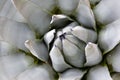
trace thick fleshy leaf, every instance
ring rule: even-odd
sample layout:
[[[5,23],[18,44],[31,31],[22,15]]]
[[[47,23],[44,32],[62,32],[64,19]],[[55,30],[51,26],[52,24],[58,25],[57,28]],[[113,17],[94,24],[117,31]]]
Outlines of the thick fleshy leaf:
[[[15,80],[16,76],[17,76],[26,70],[29,66],[33,64],[34,60],[29,56],[25,55],[25,53],[17,52],[17,50],[15,50],[15,48],[6,42],[2,41],[0,41],[0,80]]]
[[[50,66],[46,64],[43,64],[39,66],[34,66],[25,71],[18,76],[17,77],[16,79],[19,80],[57,80],[56,77],[57,75],[56,74]]]
[[[7,42],[3,41],[0,40],[0,57],[9,55],[13,53],[13,52],[17,50],[17,48],[13,47],[9,44]]]
[[[54,45],[56,45],[61,51],[62,49],[62,42],[60,38],[58,38],[54,41]]]
[[[79,2],[79,0],[58,0],[58,5],[61,10],[64,14],[69,14],[67,15],[74,13],[75,9],[76,9]]]
[[[55,29],[52,30],[48,32],[44,35],[44,39],[48,47],[49,50],[50,44],[54,38],[55,36]]]
[[[28,0],[28,1],[30,1],[35,4],[36,6],[39,6],[42,10],[46,10],[46,11],[52,11],[54,8],[56,4],[55,0]],[[24,0],[25,1],[25,0]],[[27,1],[27,0],[26,1]],[[47,4],[47,5],[46,4]]]
[[[14,46],[16,46],[18,48],[25,50],[27,50],[25,46],[23,45],[25,41],[30,39],[30,40],[35,38],[35,33],[27,26],[29,25],[19,22],[13,21],[9,19],[2,17],[0,17],[0,32],[1,40],[7,41],[8,42]]]
[[[99,63],[100,63],[100,62],[102,59],[102,54],[99,48],[98,49],[98,45],[90,42],[86,45],[85,50],[86,61],[85,66],[90,66],[95,65]]]
[[[55,45],[54,45],[50,52],[50,59],[51,57],[53,67],[57,72],[61,72],[67,69],[67,68],[71,68],[71,66],[66,63],[64,59],[63,55],[59,48]]]
[[[63,53],[66,61],[72,65],[76,67],[83,67],[83,65],[85,61],[85,57],[84,52],[80,50],[77,46],[66,39],[63,39],[62,41],[63,49]]]
[[[76,27],[72,29],[71,33],[78,38],[83,41],[87,43],[90,42],[95,42],[97,39],[97,33],[95,31],[84,28],[80,26],[76,26]]]
[[[120,73],[116,73],[112,74],[112,79],[115,80],[120,80]]]
[[[106,53],[114,48],[120,41],[120,34],[119,36],[120,32],[120,20],[118,20],[114,22],[110,24],[109,24],[102,29],[99,34],[98,42],[100,46],[104,51],[104,53]]]
[[[42,61],[47,62],[48,60],[48,50],[44,43],[42,42],[44,41],[36,40],[27,40],[25,43],[25,45],[30,51],[33,55]]]
[[[110,53],[108,53],[107,57],[107,61],[110,66],[112,67],[113,71],[118,72],[120,72],[120,43],[116,48],[115,46],[115,50],[114,48]]]
[[[112,78],[111,77],[108,69],[107,66],[94,66],[96,67],[91,68],[87,75],[87,80],[112,80]]]
[[[71,33],[72,28],[73,28],[78,25],[76,22],[72,22],[72,23],[68,25],[64,28],[63,27],[62,32],[67,34]]]
[[[86,44],[82,41],[79,40],[79,39],[72,35],[66,35],[65,38],[72,43],[77,46],[80,50],[84,52],[84,51]]]
[[[120,18],[120,7],[119,9],[120,5],[120,0],[101,0],[99,4],[94,8],[94,13],[98,22],[104,25],[112,22]],[[113,13],[114,11],[114,15]]]
[[[66,71],[61,74],[60,75],[59,79],[57,80],[81,80],[84,75],[86,72],[87,71],[83,71],[78,69],[70,69]]]
[[[81,24],[81,25],[89,28],[93,28],[96,29],[95,22],[94,14],[93,13],[90,7],[90,5],[89,0],[80,0],[79,3],[78,7],[76,11],[77,15],[76,14],[77,19]]]
[[[56,28],[56,29],[65,27],[66,26],[72,22],[73,22],[73,20],[67,16],[62,14],[56,14],[58,15],[54,15],[53,14],[52,19],[50,23],[52,26],[52,27]]]
[[[48,31],[49,30],[51,14],[48,13],[50,13],[50,9],[51,9],[53,8],[49,8],[53,6],[55,1],[53,0],[13,0],[14,3],[16,7],[21,13],[25,18],[27,21],[29,25],[30,23],[30,27],[31,26],[41,34],[39,35],[42,35]]]
[[[26,22],[24,18],[17,10],[12,3],[11,0],[0,0],[0,16],[9,18],[10,19],[20,22]]]

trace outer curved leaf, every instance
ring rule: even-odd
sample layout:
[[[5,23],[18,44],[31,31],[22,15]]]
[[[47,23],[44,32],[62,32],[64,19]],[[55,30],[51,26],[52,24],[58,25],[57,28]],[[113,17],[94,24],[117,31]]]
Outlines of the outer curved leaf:
[[[110,66],[111,66],[113,71],[118,72],[120,72],[120,43],[116,48],[115,46],[115,50],[114,48],[110,53],[108,53],[107,57],[107,61]]]
[[[79,1],[80,0],[58,0],[58,5],[63,13],[68,14],[72,14],[74,12],[78,5]]]
[[[50,7],[54,5],[54,0],[13,0],[14,3],[16,7],[21,13],[25,18],[27,20],[28,24],[29,24],[42,35],[48,31],[50,26],[49,23],[50,25],[51,15],[49,14],[50,10],[49,12]]]
[[[14,46],[16,46],[18,48],[25,50],[27,50],[25,46],[23,45],[25,41],[30,39],[30,40],[35,38],[35,34],[34,33],[28,26],[28,25],[23,23],[14,21],[3,17],[0,17],[0,32],[1,40],[7,41],[8,42]]]
[[[48,62],[48,50],[44,43],[42,42],[44,41],[36,40],[27,40],[25,43],[25,45],[30,51],[33,55],[39,59],[44,62]]]
[[[24,18],[17,10],[12,3],[11,0],[0,0],[0,16],[6,17],[13,20],[20,22],[26,22]]]
[[[95,42],[97,38],[97,33],[95,31],[91,30],[85,28],[80,26],[77,26],[73,28],[71,32],[72,34],[81,40],[87,43],[90,42]]]
[[[114,48],[120,41],[120,34],[119,36],[120,32],[120,20],[116,20],[118,21],[114,21],[113,23],[109,24],[102,29],[99,34],[98,42],[100,46],[104,51],[104,53],[106,53]]]
[[[17,80],[57,80],[56,77],[57,75],[56,74],[50,66],[46,64],[43,64],[39,66],[34,66],[30,68],[22,73],[17,77]]]
[[[76,14],[77,19],[82,25],[83,26],[90,28],[92,28],[96,29],[96,27],[95,23],[96,25],[94,15],[90,7],[90,3],[89,0],[80,0],[78,7],[76,11],[77,15]]]
[[[66,71],[61,74],[60,73],[60,78],[57,80],[81,80],[84,75],[86,72],[87,71],[83,71],[78,69],[70,69]]]
[[[120,18],[120,7],[119,9],[120,5],[120,0],[101,0],[99,4],[94,8],[94,12],[97,20],[98,22],[105,25],[106,24],[108,24]],[[113,13],[114,11],[114,15]]]
[[[48,32],[44,35],[44,39],[48,47],[48,50],[50,48],[50,44],[54,38],[55,36],[55,32],[56,32],[54,28],[53,30],[52,30]]]
[[[112,80],[112,79],[109,72],[107,67],[105,66],[96,66],[92,68],[91,68],[88,74],[87,75],[87,80]]]
[[[0,80],[14,80],[16,77],[17,76],[21,73],[25,71],[29,66],[33,64],[34,60],[29,56],[27,56],[23,53],[17,52],[14,47],[7,43],[3,41],[0,41]]]
[[[89,42],[85,48],[85,52],[86,60],[85,66],[90,66],[95,65],[99,63],[100,63],[100,62],[102,59],[102,54],[99,48],[98,49],[98,45],[93,43]]]

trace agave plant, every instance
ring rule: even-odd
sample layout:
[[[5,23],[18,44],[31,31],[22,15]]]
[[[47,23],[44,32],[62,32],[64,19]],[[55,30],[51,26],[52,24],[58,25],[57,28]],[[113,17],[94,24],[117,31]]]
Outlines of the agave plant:
[[[0,0],[0,80],[119,80],[120,76],[120,18],[120,1],[118,0]]]

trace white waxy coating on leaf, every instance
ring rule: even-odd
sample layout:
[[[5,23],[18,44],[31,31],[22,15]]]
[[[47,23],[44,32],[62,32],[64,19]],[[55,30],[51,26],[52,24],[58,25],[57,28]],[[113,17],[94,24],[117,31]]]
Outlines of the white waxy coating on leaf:
[[[54,45],[56,45],[61,51],[62,49],[62,42],[60,38],[58,38],[54,41]]]
[[[90,7],[90,4],[88,0],[80,0],[78,7],[76,11],[77,15],[76,14],[77,19],[83,26],[96,29],[95,24],[95,20],[94,15]]]
[[[85,57],[84,52],[80,50],[77,46],[66,39],[63,39],[62,41],[63,49],[63,53],[66,61],[72,65],[76,67],[83,67],[83,65],[85,61]]]
[[[45,8],[40,7],[43,5],[40,6],[40,4],[39,5],[35,3],[37,1],[25,0],[13,0],[14,3],[16,7],[25,18],[30,26],[34,29],[40,33],[40,35],[42,35],[46,33],[49,29],[51,15],[50,15],[48,10]],[[42,5],[42,2],[46,2],[46,0],[42,1],[39,2],[39,4],[41,2]],[[55,2],[53,1],[50,2],[51,4]],[[46,5],[49,7],[51,7],[51,5]]]
[[[86,44],[82,41],[79,40],[79,39],[72,35],[66,35],[65,38],[75,45],[82,51],[84,52],[84,51]]]
[[[81,80],[82,78],[86,72],[87,71],[83,71],[78,69],[70,69],[60,74],[60,76],[58,80]]]
[[[87,43],[90,42],[95,42],[97,39],[97,33],[94,31],[84,28],[80,26],[77,26],[73,28],[71,32],[72,34],[81,40]]]
[[[0,57],[3,56],[9,55],[14,53],[13,52],[17,50],[16,48],[11,46],[11,45],[4,41],[0,41]]]
[[[85,66],[92,66],[97,64],[101,62],[100,61],[102,60],[102,54],[99,48],[98,49],[98,45],[90,42],[86,45],[85,50],[86,61]]]
[[[42,41],[38,40],[27,40],[25,43],[25,45],[30,51],[33,55],[42,61],[47,62],[48,60],[48,50],[44,43]]]
[[[78,5],[79,1],[80,0],[58,0],[58,5],[62,11],[63,13],[68,14],[72,14],[74,12]]]
[[[13,20],[2,17],[0,17],[0,36],[1,36],[3,41],[7,41],[8,42],[14,46],[15,46],[20,49],[26,50],[27,52],[26,46],[25,48],[24,43],[25,41],[30,39],[30,40],[35,38],[35,33],[29,28],[27,24],[19,22],[13,21]]]
[[[102,25],[108,24],[120,18],[120,0],[101,0],[98,5],[93,9],[95,10],[93,10],[95,15],[98,22],[104,24]]]
[[[120,43],[118,46],[113,49],[110,53],[108,53],[107,57],[107,61],[110,66],[111,66],[113,71],[118,72],[120,72]]]
[[[67,16],[60,14],[56,15],[54,15],[53,14],[52,19],[50,23],[51,25],[54,21],[58,21],[56,20],[67,18]]]
[[[98,43],[100,47],[104,50],[104,53],[106,53],[114,48],[120,41],[120,20],[116,20],[118,21],[114,21],[113,23],[109,24],[102,29],[99,34]]]
[[[34,66],[28,69],[22,73],[18,76],[17,77],[16,79],[19,80],[57,80],[55,78],[56,74],[55,73],[50,66],[46,64],[43,64],[39,66]]]
[[[105,66],[94,66],[96,67],[92,67],[88,73],[87,76],[87,80],[112,80],[112,79],[109,72],[108,68]]]
[[[49,46],[53,39],[54,39],[55,29],[52,30],[48,32],[44,35],[44,39],[49,49]]]
[[[38,5],[40,9],[48,11],[46,10],[50,11],[53,10],[54,6],[55,8],[55,2],[56,4],[55,0],[28,0],[30,1],[36,5],[37,7]],[[47,5],[46,6],[46,4],[47,4]]]
[[[25,55],[25,53],[21,53],[16,50],[15,49],[15,48],[6,42],[2,41],[0,41],[0,80],[14,80],[16,77],[17,76],[26,70],[29,66],[33,64],[34,60],[29,56]]]
[[[67,68],[71,68],[72,67],[65,62],[65,61],[62,53],[56,45],[54,45],[50,52],[50,57],[52,61],[53,68],[58,72],[61,72],[67,69]]]
[[[20,22],[26,22],[26,21],[23,16],[18,12],[20,11],[17,11],[17,10],[12,3],[11,0],[0,0],[0,16],[9,18],[10,19]]]

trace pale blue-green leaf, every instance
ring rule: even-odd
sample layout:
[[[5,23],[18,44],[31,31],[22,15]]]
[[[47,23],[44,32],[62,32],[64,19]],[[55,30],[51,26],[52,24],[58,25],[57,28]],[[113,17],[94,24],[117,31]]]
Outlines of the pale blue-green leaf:
[[[52,13],[51,15],[50,10],[53,8],[50,8],[54,6],[54,2],[56,1],[52,0],[13,0],[14,3],[16,7],[21,13],[25,18],[27,20],[28,24],[31,24],[29,25],[33,27],[32,28],[39,32],[41,36],[42,35],[44,34],[49,30],[50,24],[49,26],[50,22]]]
[[[86,72],[87,71],[83,71],[78,69],[70,69],[60,74],[60,76],[58,80],[81,80],[82,78]]]
[[[79,49],[76,45],[72,43],[68,40],[67,39],[63,39],[62,41],[63,49],[63,53],[66,61],[72,65],[76,67],[83,67],[83,65],[85,61],[85,57],[84,52]]]
[[[109,54],[108,52],[107,59],[107,63],[111,66],[113,71],[118,72],[120,72],[120,43],[119,45],[114,48],[116,49],[113,49]]]
[[[71,66],[66,63],[64,59],[64,57],[60,49],[55,45],[54,45],[51,50],[50,53],[50,57],[52,61],[53,68],[58,72],[61,72],[69,68],[71,68]]]
[[[0,41],[0,80],[15,80],[16,79],[16,75],[17,76],[23,72],[28,68],[29,68],[29,66],[33,64],[34,60],[29,56],[25,55],[25,53],[18,52],[15,48],[6,42],[2,41]]]
[[[18,75],[16,79],[19,80],[58,80],[54,77],[56,77],[56,74],[51,67],[47,64],[41,64],[43,65],[35,66],[34,66],[28,69],[19,75]]]
[[[90,42],[86,45],[85,50],[86,61],[85,66],[92,66],[98,64],[99,64],[102,59],[102,54],[99,48],[98,49],[98,45]]]
[[[99,33],[98,41],[99,45],[104,51],[104,53],[106,53],[114,48],[120,41],[120,34],[119,36],[120,32],[120,20],[116,20],[118,21],[115,21],[112,23],[105,26]]]
[[[76,45],[83,53],[86,45],[82,40],[81,42],[79,39],[72,35],[66,35],[65,38],[69,41],[75,45]]]
[[[95,15],[98,22],[104,25],[107,24],[108,24],[120,18],[120,7],[119,9],[120,5],[120,0],[101,0],[99,4],[93,9],[95,10],[93,10]]]
[[[50,44],[54,38],[55,36],[55,32],[56,32],[54,28],[53,30],[52,30],[48,32],[44,35],[44,40],[47,45],[48,49],[50,48]]]
[[[13,53],[13,52],[17,50],[17,48],[16,47],[12,47],[11,45],[4,41],[0,40],[0,57],[9,55]]]
[[[36,40],[29,40],[25,41],[25,46],[29,49],[32,54],[33,55],[39,59],[44,62],[48,62],[48,50],[44,43],[42,42],[44,41]]]
[[[64,28],[62,30],[63,33],[68,34],[70,33],[71,35],[71,32],[72,28],[73,28],[79,24],[75,22],[73,22],[71,23]]]
[[[23,16],[19,13],[12,3],[11,0],[0,0],[0,16],[6,17],[13,20],[20,22],[26,22],[26,21]]]
[[[62,50],[62,42],[60,38],[59,37],[55,39],[54,44],[55,45],[61,50]]]
[[[92,67],[89,71],[87,75],[87,80],[112,80],[111,75],[110,77],[110,73],[107,67],[108,66],[104,66],[98,65],[99,66]]]
[[[90,28],[94,28],[96,31],[96,25],[94,15],[90,7],[90,5],[89,0],[80,0],[79,3],[78,8],[76,10],[76,15],[77,19],[79,22],[80,23],[82,24],[80,25]]]
[[[56,14],[58,15],[54,15],[53,14],[52,19],[50,23],[52,27],[58,29],[58,28],[62,28],[68,25],[72,22],[74,21],[70,18],[70,17],[63,14]]]
[[[13,21],[13,20],[2,17],[0,17],[0,33],[1,39],[0,40],[3,40],[8,42],[14,46],[15,46],[20,49],[26,50],[27,52],[27,49],[24,45],[24,43],[25,41],[30,39],[30,40],[35,38],[35,33],[29,28],[27,24],[19,22]]]
[[[73,13],[73,11],[74,13],[76,8],[77,8],[79,1],[80,0],[58,0],[58,5],[61,10],[64,14],[68,14],[68,15]]]
[[[95,42],[97,39],[97,33],[95,31],[91,30],[85,28],[80,26],[77,26],[73,28],[71,32],[72,34],[81,40],[87,43],[90,42]]]

